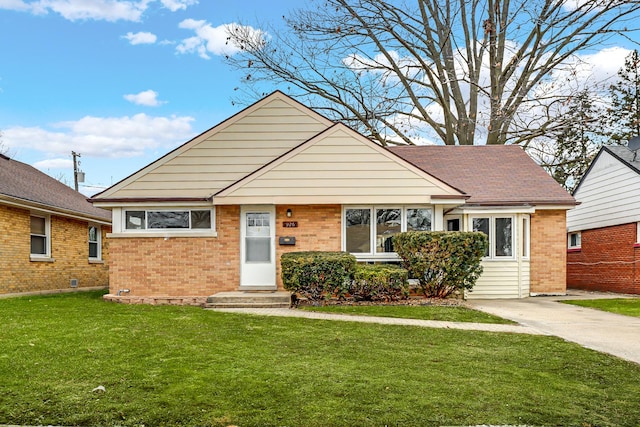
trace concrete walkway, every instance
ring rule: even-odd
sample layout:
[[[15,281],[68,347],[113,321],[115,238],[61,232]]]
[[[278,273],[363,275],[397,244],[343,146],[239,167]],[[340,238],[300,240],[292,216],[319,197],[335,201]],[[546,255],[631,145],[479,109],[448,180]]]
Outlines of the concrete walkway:
[[[594,350],[607,353],[640,364],[640,318],[619,315],[558,302],[564,299],[589,299],[631,297],[625,295],[576,291],[571,290],[568,296],[556,297],[532,297],[520,300],[470,300],[466,303],[472,308],[515,321],[519,325],[508,325],[464,322],[451,322],[333,314],[283,308],[241,308],[213,309],[216,311],[270,316],[299,317],[313,319],[374,323],[392,325],[408,325],[424,327],[545,335],[553,335]]]
[[[469,307],[515,321],[522,325],[545,334],[553,335],[597,351],[606,353],[640,364],[640,318],[615,314],[598,310],[560,303],[564,300],[632,297],[634,296],[604,293],[591,293],[570,290],[569,295],[561,297],[532,297],[520,300],[474,300],[468,301]]]

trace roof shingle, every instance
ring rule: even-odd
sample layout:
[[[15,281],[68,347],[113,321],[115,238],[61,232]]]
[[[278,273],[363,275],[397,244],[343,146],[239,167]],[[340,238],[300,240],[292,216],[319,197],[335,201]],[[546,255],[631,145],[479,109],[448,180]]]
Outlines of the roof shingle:
[[[33,203],[45,205],[55,210],[59,209],[80,215],[111,221],[111,215],[109,211],[95,207],[87,201],[85,196],[51,177],[24,163],[9,158],[0,154],[0,194]]]
[[[510,205],[576,205],[575,199],[525,153],[521,146],[503,145],[485,146],[406,146],[390,147],[389,150],[433,176],[469,195],[466,205],[483,205],[487,206]]]

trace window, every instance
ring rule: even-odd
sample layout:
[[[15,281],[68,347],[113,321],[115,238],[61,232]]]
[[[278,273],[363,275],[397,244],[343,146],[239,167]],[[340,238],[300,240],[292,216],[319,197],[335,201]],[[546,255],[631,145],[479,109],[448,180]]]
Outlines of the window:
[[[31,255],[39,257],[48,257],[50,254],[50,232],[49,217],[30,216],[30,237],[31,241],[30,245],[31,247],[30,251]]]
[[[160,229],[183,230],[203,230],[212,228],[212,214],[211,210],[188,210],[135,210],[125,211],[125,230],[155,230]]]
[[[478,232],[482,232],[488,236],[489,241],[489,245],[485,253],[485,257],[492,258],[512,258],[514,254],[513,251],[514,244],[513,221],[513,217],[500,217],[489,216],[485,217],[472,217],[472,230]]]
[[[356,207],[344,209],[344,244],[345,250],[351,253],[391,258],[396,257],[393,246],[393,236],[403,231],[426,231],[431,230],[432,222],[432,208],[420,207]]]
[[[571,249],[577,249],[581,248],[581,232],[574,232],[568,234],[568,248]]]
[[[93,260],[101,260],[101,228],[98,226],[88,226],[88,248],[89,258]]]
[[[521,229],[522,237],[522,258],[529,258],[530,244],[530,217],[526,216],[522,218],[522,231]]]

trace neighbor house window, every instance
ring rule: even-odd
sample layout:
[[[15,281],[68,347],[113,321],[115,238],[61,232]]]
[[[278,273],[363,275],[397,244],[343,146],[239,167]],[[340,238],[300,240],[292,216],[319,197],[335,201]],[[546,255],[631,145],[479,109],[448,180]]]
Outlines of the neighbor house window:
[[[153,230],[162,229],[187,230],[212,229],[212,214],[211,210],[129,210],[125,212],[125,230]]]
[[[31,247],[30,251],[31,255],[42,257],[48,257],[50,254],[50,232],[49,217],[31,216],[30,219],[30,240],[31,238],[30,247]]]
[[[344,208],[344,244],[345,250],[351,253],[372,256],[384,257],[396,257],[393,245],[393,236],[404,231],[426,231],[431,230],[432,218],[432,209],[425,207],[380,207],[373,206],[369,207]]]
[[[512,217],[485,216],[487,217],[472,217],[472,230],[478,232],[482,232],[488,236],[489,241],[489,245],[485,252],[485,257],[492,258],[512,258],[514,254],[513,252],[514,244],[513,224],[514,222]]]
[[[577,249],[581,248],[581,232],[573,232],[568,234],[568,248],[571,249]]]
[[[101,228],[98,226],[88,226],[88,248],[89,258],[93,260],[101,260]]]

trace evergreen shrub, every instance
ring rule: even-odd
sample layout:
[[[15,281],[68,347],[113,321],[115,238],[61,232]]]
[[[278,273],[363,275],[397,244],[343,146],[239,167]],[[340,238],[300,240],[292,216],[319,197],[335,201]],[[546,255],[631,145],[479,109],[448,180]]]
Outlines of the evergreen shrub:
[[[354,278],[349,289],[349,294],[357,301],[396,301],[408,298],[409,294],[408,271],[398,266],[387,264],[358,264],[355,271]]]
[[[488,239],[484,233],[476,232],[413,231],[396,234],[393,239],[394,249],[401,258],[403,266],[409,271],[410,276],[418,280],[419,288],[425,297],[445,298],[455,292],[467,290],[471,291],[482,272],[481,260],[488,245]]]
[[[333,295],[342,299],[348,291],[356,267],[356,257],[346,252],[321,252],[296,252],[286,253],[281,256],[281,272],[284,288],[289,291],[306,298],[312,302],[317,302],[330,299]]]

